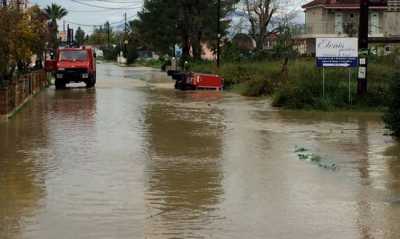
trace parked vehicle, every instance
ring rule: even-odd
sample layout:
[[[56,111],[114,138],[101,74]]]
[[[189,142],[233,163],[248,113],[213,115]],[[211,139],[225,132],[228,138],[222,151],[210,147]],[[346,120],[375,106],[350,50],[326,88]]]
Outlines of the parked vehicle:
[[[197,73],[191,73],[177,72],[172,74],[172,79],[176,80],[175,89],[186,90],[211,89],[219,90],[223,90],[224,83],[224,79],[221,77],[217,75]]]
[[[54,72],[55,76],[55,83],[56,89],[60,89],[65,88],[66,84],[73,82],[77,83],[84,82],[88,88],[94,87],[96,83],[96,65],[95,54],[92,48],[59,48],[57,52],[55,60],[46,61],[46,70],[49,71]]]

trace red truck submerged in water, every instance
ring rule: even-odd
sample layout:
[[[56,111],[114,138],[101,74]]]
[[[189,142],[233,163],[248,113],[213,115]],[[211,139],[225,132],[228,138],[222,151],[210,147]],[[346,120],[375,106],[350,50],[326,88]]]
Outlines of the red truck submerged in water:
[[[88,88],[94,87],[96,83],[96,62],[94,50],[90,48],[59,48],[57,52],[55,60],[46,61],[46,67],[47,71],[52,71],[55,75],[55,83],[56,89],[60,89],[65,88],[66,84],[73,82],[77,83],[84,82]]]

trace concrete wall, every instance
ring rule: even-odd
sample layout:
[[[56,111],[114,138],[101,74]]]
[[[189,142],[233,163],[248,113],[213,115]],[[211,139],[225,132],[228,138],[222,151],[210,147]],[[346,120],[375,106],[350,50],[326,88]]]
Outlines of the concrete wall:
[[[315,38],[322,37],[347,37],[345,25],[352,22],[354,26],[353,38],[358,35],[359,17],[359,12],[355,10],[349,10],[341,11],[343,15],[342,21],[343,25],[342,33],[339,35],[335,26],[337,24],[336,17],[336,12],[340,10],[330,10],[318,7],[305,10],[305,20],[306,28],[305,34],[298,37],[304,41],[298,41],[297,48],[302,54],[305,50],[305,54],[312,55],[315,53]],[[379,23],[377,27],[378,31],[373,34],[370,31],[370,37],[381,37],[400,36],[400,11],[384,11],[371,11],[371,13],[378,13]],[[391,50],[380,50],[387,54],[392,51],[393,48],[397,48],[400,44],[389,44],[387,45],[379,46],[383,49],[390,48]],[[371,26],[369,26],[371,31]]]
[[[33,96],[44,88],[49,84],[46,71],[41,70],[35,72],[19,76],[19,77],[13,80],[5,87],[0,88],[0,120],[4,120],[11,116]]]
[[[335,12],[338,11],[324,9],[320,7],[318,8],[314,8],[308,9],[305,13],[306,34],[313,34],[317,35],[330,34],[337,34],[335,26],[336,23],[335,18]],[[377,12],[379,15],[379,24],[378,26],[379,30],[378,34],[370,35],[377,37],[400,35],[400,12],[379,11],[381,12]],[[358,11],[342,11],[343,15],[343,24],[346,24],[350,22],[354,22],[356,30],[358,31],[359,17]],[[345,36],[347,34],[343,33],[339,35]]]
[[[325,27],[323,16],[323,9],[321,8],[310,8],[312,9],[308,9],[305,13],[305,20],[306,30],[307,34],[312,34],[321,33],[321,34],[325,33],[326,28]]]
[[[395,35],[399,36],[400,34],[400,12],[385,12],[383,15],[382,19],[383,27],[383,32],[385,36],[391,36]]]

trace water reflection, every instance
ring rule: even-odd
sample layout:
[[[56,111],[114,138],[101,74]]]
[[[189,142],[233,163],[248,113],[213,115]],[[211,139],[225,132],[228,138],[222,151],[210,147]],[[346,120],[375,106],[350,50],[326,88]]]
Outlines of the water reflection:
[[[34,105],[26,108],[24,113],[25,117],[19,117],[14,119],[8,123],[0,123],[0,225],[0,238],[5,238],[9,239],[22,237],[21,235],[25,229],[27,222],[29,222],[41,206],[41,199],[46,196],[45,175],[44,165],[41,161],[42,157],[51,156],[51,152],[44,150],[48,142],[46,139],[48,135],[46,125],[36,123],[43,120],[40,114],[34,112],[43,106]]]
[[[223,128],[216,119],[221,116],[221,112],[212,112],[208,109],[202,109],[186,107],[180,107],[179,102],[168,104],[153,103],[146,111],[146,124],[149,132],[148,136],[150,160],[146,164],[147,183],[146,188],[146,197],[149,214],[146,225],[146,235],[150,238],[165,238],[168,234],[168,238],[203,238],[211,224],[216,222],[216,215],[215,211],[223,193],[221,182],[223,176],[220,168]]]
[[[390,146],[385,150],[384,155],[390,159],[396,161],[396,160],[400,160],[400,144],[396,144],[391,146]]]

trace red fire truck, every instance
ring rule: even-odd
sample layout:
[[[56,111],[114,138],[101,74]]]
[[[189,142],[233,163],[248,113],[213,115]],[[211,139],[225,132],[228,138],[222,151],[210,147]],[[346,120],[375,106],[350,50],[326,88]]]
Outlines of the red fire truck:
[[[55,60],[50,60],[46,61],[46,70],[49,71],[54,72],[55,76],[55,83],[56,89],[60,89],[65,88],[66,84],[73,82],[77,83],[84,82],[88,88],[94,87],[96,83],[96,65],[95,54],[92,48],[59,48],[57,52]]]

